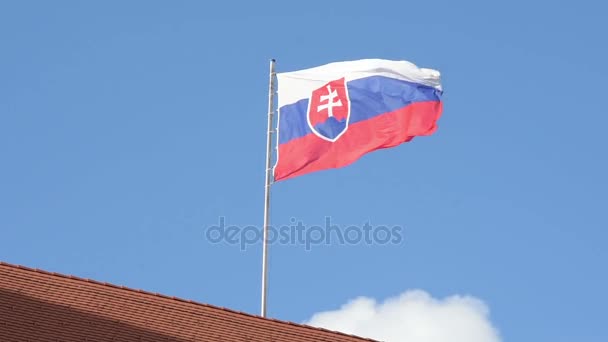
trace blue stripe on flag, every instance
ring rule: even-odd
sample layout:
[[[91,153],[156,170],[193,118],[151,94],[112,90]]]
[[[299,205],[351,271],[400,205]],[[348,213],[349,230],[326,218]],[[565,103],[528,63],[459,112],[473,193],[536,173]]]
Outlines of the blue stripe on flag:
[[[347,83],[348,92],[351,103],[350,124],[369,119],[382,114],[394,111],[415,102],[436,101],[441,99],[441,91],[432,87],[411,82],[380,76],[373,76],[351,81]],[[312,133],[307,121],[308,99],[304,99],[292,104],[280,107],[279,132],[279,145]]]

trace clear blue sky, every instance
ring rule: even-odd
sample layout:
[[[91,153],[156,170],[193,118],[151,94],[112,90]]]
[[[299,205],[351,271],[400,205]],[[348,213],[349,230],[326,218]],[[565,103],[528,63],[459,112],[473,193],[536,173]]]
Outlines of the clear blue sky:
[[[236,246],[208,243],[204,230],[224,216],[229,225],[262,225],[268,59],[277,58],[277,71],[290,71],[335,61],[365,58],[403,59],[442,71],[445,107],[437,133],[394,148],[371,153],[347,168],[315,173],[275,184],[272,217],[274,225],[289,224],[292,217],[309,224],[323,224],[325,215],[341,226],[366,223],[404,226],[404,241],[398,245],[321,246],[306,252],[304,245],[271,247],[269,316],[300,322],[319,311],[333,309],[359,295],[382,299],[416,287],[440,297],[457,293],[474,295],[487,303],[505,341],[606,341],[608,209],[607,111],[603,103],[608,60],[606,5],[600,1],[387,1],[225,2],[189,1],[3,1],[0,10],[0,260],[168,294],[258,314],[259,304],[261,244],[242,251]]]

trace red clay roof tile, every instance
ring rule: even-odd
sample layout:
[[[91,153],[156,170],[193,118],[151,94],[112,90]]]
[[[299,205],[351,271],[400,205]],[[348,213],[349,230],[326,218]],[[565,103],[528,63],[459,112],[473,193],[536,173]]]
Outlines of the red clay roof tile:
[[[223,341],[246,342],[303,342],[308,341],[359,342],[372,340],[295,323],[262,317],[215,306],[92,280],[71,276],[0,262],[0,341],[18,341],[41,342],[51,341],[72,342],[92,341],[101,342],[150,342]]]

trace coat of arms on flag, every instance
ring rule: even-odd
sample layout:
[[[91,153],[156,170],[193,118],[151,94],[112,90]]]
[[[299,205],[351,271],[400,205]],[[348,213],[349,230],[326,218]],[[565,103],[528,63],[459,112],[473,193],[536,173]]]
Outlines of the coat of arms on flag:
[[[331,81],[319,88],[314,90],[311,95],[307,115],[309,127],[316,135],[323,139],[333,142],[337,140],[341,135],[345,133],[348,127],[348,120],[350,113],[350,104],[348,96],[348,91],[345,85],[345,78],[337,80]]]

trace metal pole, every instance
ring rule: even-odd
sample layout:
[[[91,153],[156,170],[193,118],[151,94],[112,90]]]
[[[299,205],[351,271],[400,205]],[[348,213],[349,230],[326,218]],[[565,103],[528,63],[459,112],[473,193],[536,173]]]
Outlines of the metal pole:
[[[266,318],[267,304],[267,297],[268,251],[268,238],[269,220],[270,198],[271,175],[272,171],[271,167],[273,122],[274,106],[274,78],[275,72],[274,68],[275,64],[275,60],[271,58],[270,63],[269,86],[268,117],[267,140],[266,172],[265,175],[265,196],[263,238],[262,270],[261,303],[261,316]]]

